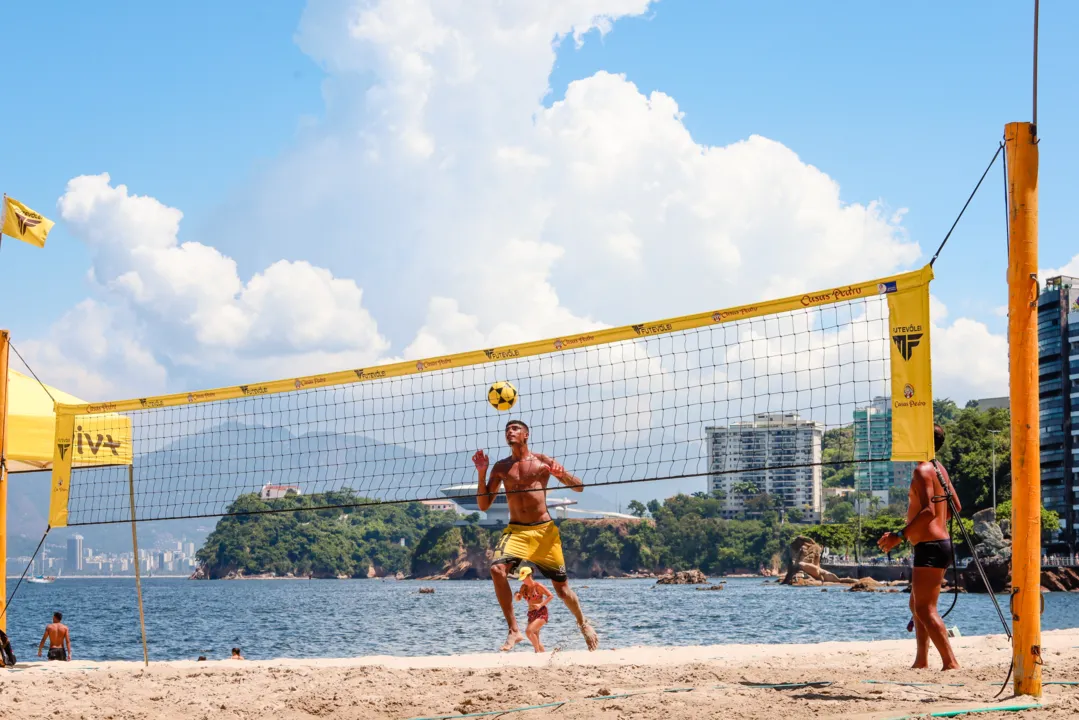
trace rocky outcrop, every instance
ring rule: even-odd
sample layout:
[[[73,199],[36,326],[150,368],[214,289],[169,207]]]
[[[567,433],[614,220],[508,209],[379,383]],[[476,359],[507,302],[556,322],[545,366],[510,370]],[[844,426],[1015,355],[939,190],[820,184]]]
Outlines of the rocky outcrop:
[[[1058,568],[1043,568],[1041,572],[1041,588],[1051,591],[1060,591],[1079,592],[1079,572],[1072,568],[1064,567]]]
[[[980,561],[993,593],[1011,592],[1011,547],[1010,538],[1005,535],[1000,525],[996,522],[993,509],[989,508],[978,512],[973,516],[975,545],[974,552]],[[972,561],[960,574],[960,586],[969,592],[984,592],[988,591],[975,565]]]
[[[834,574],[820,567],[823,548],[809,537],[797,536],[791,542],[788,549],[789,559],[787,573],[781,584],[798,585],[811,584],[803,582],[795,583],[797,573],[802,573],[818,583],[837,583],[841,580]]]
[[[675,585],[698,584],[709,584],[708,578],[699,570],[690,570],[688,571],[681,571],[674,573],[665,575],[657,580],[656,585]]]

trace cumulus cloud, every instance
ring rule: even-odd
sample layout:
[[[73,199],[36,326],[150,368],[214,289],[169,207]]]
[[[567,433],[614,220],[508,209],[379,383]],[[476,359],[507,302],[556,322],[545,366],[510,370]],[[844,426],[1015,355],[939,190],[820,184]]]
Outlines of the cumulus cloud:
[[[959,401],[1008,395],[1008,353],[1006,336],[992,333],[984,323],[968,318],[957,318],[950,324],[946,324],[948,313],[947,306],[931,295],[931,333],[934,395],[938,397],[950,397]]]
[[[137,390],[142,395],[166,389],[166,366],[194,372],[205,382],[207,370],[217,379],[234,377],[241,368],[250,373],[288,370],[312,373],[326,369],[315,362],[335,363],[331,367],[366,364],[383,355],[389,346],[362,302],[363,291],[352,281],[337,278],[329,271],[306,262],[277,261],[245,282],[240,278],[235,261],[210,245],[178,241],[182,213],[153,198],[129,193],[125,185],[113,185],[108,173],[72,178],[58,204],[60,216],[89,249],[92,261],[90,276],[99,297],[82,302],[51,328],[50,338],[38,341],[29,349],[54,377],[70,382],[68,387],[96,398]]]
[[[305,125],[296,146],[240,194],[215,225],[215,245],[179,241],[181,211],[113,184],[107,175],[76,177],[60,202],[61,217],[91,249],[96,297],[133,317],[132,341],[150,349],[173,382],[202,384],[364,365],[388,356],[413,358],[724,307],[883,275],[911,266],[921,254],[902,226],[902,212],[875,198],[845,201],[835,180],[774,139],[753,136],[726,146],[708,146],[691,137],[676,99],[660,91],[643,93],[627,76],[602,71],[570,83],[562,97],[552,98],[549,80],[560,44],[611,31],[618,19],[646,14],[650,0],[569,0],[557,3],[336,0],[308,4],[297,32],[297,43],[327,71],[325,121]],[[282,218],[318,218],[319,241],[296,246],[295,226]],[[231,257],[241,255],[264,270],[245,280]]]

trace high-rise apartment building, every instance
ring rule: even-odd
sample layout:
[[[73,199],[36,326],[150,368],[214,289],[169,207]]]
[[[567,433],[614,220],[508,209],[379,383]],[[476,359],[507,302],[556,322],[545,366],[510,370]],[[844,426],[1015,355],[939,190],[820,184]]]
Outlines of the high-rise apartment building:
[[[752,483],[758,492],[764,492],[779,498],[784,509],[797,509],[805,513],[807,520],[819,518],[821,510],[821,459],[823,430],[818,423],[802,419],[795,413],[769,413],[755,415],[753,420],[717,427],[705,427],[712,475],[710,479],[711,490],[721,490],[724,495],[724,515],[733,517],[745,512],[745,494],[733,490],[741,483]]]
[[[84,566],[83,536],[79,534],[75,534],[68,539],[67,544],[67,549],[66,568],[70,571],[82,571]]]
[[[895,485],[908,486],[916,462],[891,462],[892,444],[892,416],[891,397],[875,397],[868,406],[856,408],[853,415],[854,467],[855,488],[859,491],[874,493],[884,502],[888,502],[887,492]]]
[[[1062,525],[1059,543],[1073,552],[1077,544],[1079,525],[1079,278],[1060,276],[1048,279],[1038,299],[1039,386],[1041,482],[1043,506],[1060,514]]]

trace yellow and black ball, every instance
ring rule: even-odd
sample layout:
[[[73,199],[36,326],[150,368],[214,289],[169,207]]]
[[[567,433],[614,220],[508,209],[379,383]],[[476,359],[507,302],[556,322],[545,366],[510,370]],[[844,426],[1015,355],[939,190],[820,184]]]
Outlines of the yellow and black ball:
[[[511,409],[515,404],[517,397],[517,390],[509,381],[498,381],[491,385],[488,394],[488,399],[491,405],[500,411],[505,411]]]

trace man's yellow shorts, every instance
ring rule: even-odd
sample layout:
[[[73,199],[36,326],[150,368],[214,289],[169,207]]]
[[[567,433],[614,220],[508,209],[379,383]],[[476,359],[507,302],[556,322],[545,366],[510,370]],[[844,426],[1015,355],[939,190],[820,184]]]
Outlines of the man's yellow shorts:
[[[491,565],[506,564],[511,572],[523,561],[531,562],[552,582],[566,582],[567,577],[559,530],[552,520],[532,525],[511,523],[504,529],[495,548]]]

